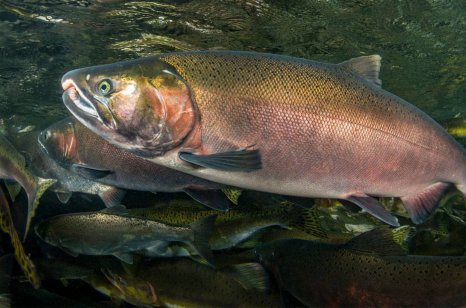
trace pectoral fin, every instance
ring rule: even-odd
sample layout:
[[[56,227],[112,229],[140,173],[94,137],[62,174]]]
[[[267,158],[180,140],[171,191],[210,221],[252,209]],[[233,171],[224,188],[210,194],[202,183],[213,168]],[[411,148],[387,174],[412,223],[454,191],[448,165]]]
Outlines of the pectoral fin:
[[[98,169],[83,165],[77,164],[73,164],[71,167],[71,171],[75,172],[75,173],[80,175],[85,178],[92,180],[97,180],[109,175],[113,173],[113,171],[108,170]]]
[[[261,169],[262,167],[261,156],[258,150],[241,149],[243,150],[232,151],[207,155],[202,155],[186,152],[179,152],[179,158],[189,163],[207,168],[232,172],[249,172]]]
[[[221,190],[208,190],[188,189],[184,189],[184,192],[197,201],[210,208],[221,211],[229,211],[229,205],[228,200]]]
[[[195,251],[210,265],[214,265],[214,259],[209,242],[209,240],[213,232],[215,227],[215,222],[218,215],[211,215],[195,222],[190,225],[193,232],[193,240],[191,244]]]
[[[374,198],[361,193],[357,195],[351,195],[346,198],[345,199],[359,206],[366,211],[377,218],[386,223],[393,226],[398,227],[400,226],[396,218],[392,215]]]

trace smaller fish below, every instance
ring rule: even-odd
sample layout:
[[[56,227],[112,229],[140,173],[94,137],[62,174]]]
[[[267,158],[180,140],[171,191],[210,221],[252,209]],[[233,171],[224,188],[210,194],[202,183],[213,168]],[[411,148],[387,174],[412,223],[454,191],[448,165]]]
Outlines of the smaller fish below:
[[[120,205],[125,193],[125,191],[116,187],[97,182],[86,178],[62,167],[54,160],[41,150],[38,138],[40,132],[36,131],[19,134],[11,134],[11,138],[12,143],[19,151],[23,152],[32,173],[36,176],[44,178],[50,178],[58,180],[49,189],[57,194],[58,199],[63,203],[67,203],[73,192],[79,192],[89,194],[98,195],[107,207],[116,205]]]
[[[188,226],[182,227],[147,219],[132,217],[123,206],[115,206],[102,211],[59,215],[38,224],[35,229],[38,236],[49,244],[57,247],[74,256],[81,254],[88,255],[112,255],[129,264],[133,263],[132,253],[142,252],[146,250],[154,250],[163,251],[162,247],[168,250],[171,243],[180,242],[193,254],[198,255],[209,264],[213,264],[213,258],[209,243],[209,239],[214,227],[216,216],[214,215],[201,219]]]
[[[406,255],[405,251],[395,243],[395,235],[387,228],[377,228],[356,237],[344,244],[333,244],[295,239],[289,240],[281,240],[257,246],[255,252],[261,263],[273,273],[282,289],[307,306],[324,306],[381,307],[443,307],[463,306],[466,302],[466,257],[438,257]]]
[[[106,277],[121,293],[126,301],[137,306],[200,307],[280,307],[280,302],[277,294],[268,294],[269,286],[268,276],[260,264],[256,263],[243,263],[219,269],[214,269],[186,259],[174,259],[168,260],[164,259],[144,264],[140,267],[144,269],[133,276],[124,273],[120,273],[107,269],[102,270]]]
[[[26,226],[24,238],[27,236],[30,225],[41,196],[48,188],[57,181],[53,179],[42,179],[32,174],[30,170],[26,166],[26,162],[24,157],[16,149],[4,136],[0,134],[0,178],[6,180],[12,180],[19,183],[26,191],[28,198],[28,210]]]
[[[221,189],[227,186],[203,179],[165,167],[156,164],[116,147],[94,133],[75,119],[70,117],[53,124],[39,134],[40,146],[47,156],[64,168],[90,180],[125,189],[155,192],[184,192],[197,201],[208,207],[218,210],[225,211],[229,209],[229,201]]]
[[[221,212],[217,214],[215,226],[209,241],[212,250],[218,250],[229,249],[237,246],[250,238],[271,228],[297,229],[320,238],[326,238],[325,232],[320,226],[316,211],[313,208],[309,209],[304,209],[296,206],[283,204],[264,208],[257,207],[253,205],[244,205],[238,206],[227,212]],[[175,200],[168,205],[155,208],[149,208],[131,209],[127,211],[133,216],[162,221],[167,223],[181,226],[191,224],[197,220],[218,213],[213,210],[208,210],[197,208],[190,202],[186,202],[182,203],[183,200]],[[172,257],[170,253],[180,256],[189,256],[188,252],[181,247],[172,246],[166,257]],[[156,255],[161,256],[161,252]]]

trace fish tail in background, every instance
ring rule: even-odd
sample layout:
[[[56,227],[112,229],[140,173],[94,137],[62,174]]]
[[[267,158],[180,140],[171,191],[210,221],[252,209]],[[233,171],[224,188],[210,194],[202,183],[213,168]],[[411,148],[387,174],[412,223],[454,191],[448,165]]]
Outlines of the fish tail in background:
[[[15,229],[11,215],[9,204],[10,204],[7,199],[3,185],[0,188],[0,227],[4,232],[10,234],[11,242],[15,252],[15,256],[21,268],[26,276],[33,286],[36,289],[40,287],[41,281],[39,276],[34,265],[27,255],[25,251],[21,241]]]
[[[34,183],[34,186],[27,189],[26,190],[28,197],[28,209],[26,226],[23,241],[26,239],[30,226],[32,220],[35,214],[35,212],[39,204],[39,200],[47,189],[51,186],[56,183],[56,179],[48,179],[38,178],[38,181]]]
[[[124,197],[126,193],[126,191],[115,187],[112,187],[98,194],[99,196],[102,200],[107,208],[109,208],[115,206],[121,205],[121,202]]]
[[[211,248],[210,247],[209,240],[213,232],[215,227],[215,222],[218,215],[211,215],[201,219],[191,224],[191,228],[193,232],[193,238],[192,245],[196,252],[208,262],[208,264],[212,265],[214,264],[214,260]]]
[[[294,206],[287,214],[289,221],[289,226],[307,233],[316,237],[325,239],[329,237],[321,224],[321,220],[318,214],[318,210],[315,206],[309,209],[302,209],[304,208]]]

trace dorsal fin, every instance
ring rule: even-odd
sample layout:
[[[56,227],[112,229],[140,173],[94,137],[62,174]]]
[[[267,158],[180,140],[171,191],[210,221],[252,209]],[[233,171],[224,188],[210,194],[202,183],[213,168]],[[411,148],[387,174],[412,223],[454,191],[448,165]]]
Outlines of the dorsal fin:
[[[373,253],[385,256],[395,256],[406,255],[406,252],[402,249],[403,248],[394,241],[392,230],[387,226],[382,226],[369,231],[357,236],[349,241],[344,245],[346,249],[356,250],[356,251],[368,253]]]
[[[339,65],[355,72],[363,77],[367,80],[371,82],[380,87],[382,85],[382,81],[379,78],[380,69],[381,65],[381,55],[371,55],[369,56],[363,56],[350,59],[346,61],[340,63]]]

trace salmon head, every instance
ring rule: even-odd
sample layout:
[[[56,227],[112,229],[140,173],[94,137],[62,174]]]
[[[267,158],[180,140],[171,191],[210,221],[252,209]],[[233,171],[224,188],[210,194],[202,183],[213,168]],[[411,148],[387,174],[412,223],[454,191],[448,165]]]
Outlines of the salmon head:
[[[62,79],[62,86],[64,90],[63,99],[65,105],[76,118],[91,130],[120,147],[143,156],[154,156],[161,155],[181,143],[193,129],[196,120],[194,108],[190,90],[187,84],[172,67],[155,57],[151,57],[135,60],[73,70],[64,75]]]
[[[44,130],[39,135],[38,140],[41,150],[62,167],[67,168],[71,162],[79,161],[79,154],[77,150],[77,140],[74,126],[71,118],[68,118],[53,124]]]

